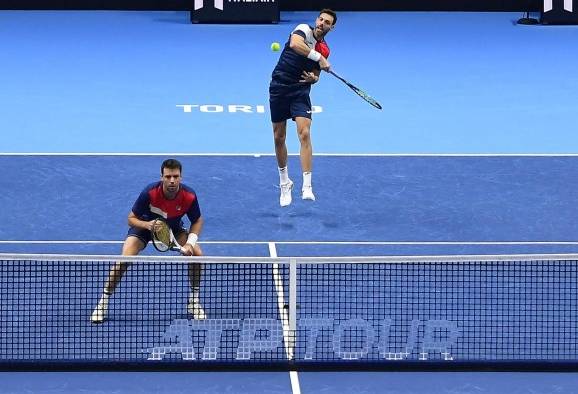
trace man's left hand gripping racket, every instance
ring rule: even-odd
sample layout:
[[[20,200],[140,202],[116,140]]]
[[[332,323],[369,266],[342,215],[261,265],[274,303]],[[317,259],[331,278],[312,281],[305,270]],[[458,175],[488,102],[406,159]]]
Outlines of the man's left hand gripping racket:
[[[166,252],[170,250],[177,251],[182,253],[182,249],[176,240],[170,228],[166,222],[161,219],[156,219],[153,223],[153,227],[151,231],[152,235],[152,242],[155,249],[161,252]]]

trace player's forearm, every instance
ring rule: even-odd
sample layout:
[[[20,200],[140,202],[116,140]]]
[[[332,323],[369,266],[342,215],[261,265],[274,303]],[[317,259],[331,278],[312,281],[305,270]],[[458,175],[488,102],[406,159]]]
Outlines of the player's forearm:
[[[131,212],[131,213],[128,217],[128,225],[131,227],[139,228],[147,230],[150,230],[151,228],[150,222],[141,220],[137,217]]]
[[[306,43],[304,39],[300,35],[294,34],[291,37],[289,46],[298,54],[308,58],[318,63],[320,68],[326,71],[330,69],[330,65],[325,57],[319,52],[314,49],[309,48]]]
[[[196,222],[191,224],[187,238],[187,240],[185,246],[189,245],[193,248],[195,246],[197,242],[202,229],[203,221],[202,217],[199,217]]]
[[[306,44],[305,39],[301,36],[297,34],[293,34],[290,39],[290,43],[289,44],[290,48],[300,55],[306,57],[310,58],[312,51],[320,56],[317,51],[313,50]],[[312,60],[318,61],[318,59],[314,59]]]
[[[202,217],[199,217],[199,218],[196,222],[191,224],[189,231],[189,233],[193,233],[197,235],[198,236],[200,236],[202,229],[204,221]]]
[[[300,55],[303,56],[307,57],[309,54],[311,50],[306,44],[304,40],[300,39],[292,39],[290,43],[290,48],[292,49]]]

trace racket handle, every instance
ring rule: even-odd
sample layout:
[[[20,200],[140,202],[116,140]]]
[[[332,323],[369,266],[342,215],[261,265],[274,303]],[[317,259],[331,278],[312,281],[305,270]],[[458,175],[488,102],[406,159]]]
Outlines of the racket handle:
[[[334,72],[334,71],[330,69],[331,70],[325,71],[328,73],[332,75],[338,79],[346,83],[346,81],[340,76]]]

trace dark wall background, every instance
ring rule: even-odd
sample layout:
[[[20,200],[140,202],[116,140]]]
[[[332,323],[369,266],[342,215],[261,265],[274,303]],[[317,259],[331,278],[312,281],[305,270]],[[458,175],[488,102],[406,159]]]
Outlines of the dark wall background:
[[[528,9],[538,11],[541,6],[541,0],[285,0],[281,0],[281,10],[287,11],[298,10],[319,10],[326,7],[341,11],[378,11],[382,10],[399,11],[521,11]],[[56,9],[87,10],[165,10],[188,10],[193,0],[0,0],[0,9],[37,9],[41,10]]]

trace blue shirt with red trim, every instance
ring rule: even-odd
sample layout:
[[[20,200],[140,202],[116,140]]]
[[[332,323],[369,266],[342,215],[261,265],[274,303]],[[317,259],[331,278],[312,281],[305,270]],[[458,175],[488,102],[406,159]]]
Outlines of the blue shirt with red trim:
[[[186,185],[180,183],[180,188],[174,199],[167,199],[163,193],[162,182],[159,181],[146,186],[140,194],[132,207],[132,211],[139,219],[148,221],[163,217],[171,227],[180,226],[182,217],[186,214],[191,223],[195,223],[201,216],[200,209],[197,196],[194,190]]]
[[[311,83],[298,82],[302,79],[301,75],[304,70],[310,72],[320,67],[318,63],[299,54],[294,50],[290,48],[291,35],[283,48],[277,64],[272,73],[272,77],[270,85],[270,94],[274,96],[277,95],[286,95],[292,93],[299,95],[304,93],[306,94],[310,93]],[[291,34],[296,34],[304,38],[305,43],[308,47],[317,51],[327,58],[330,52],[325,40],[317,41],[314,36],[312,27],[306,24],[300,24],[293,30]]]

